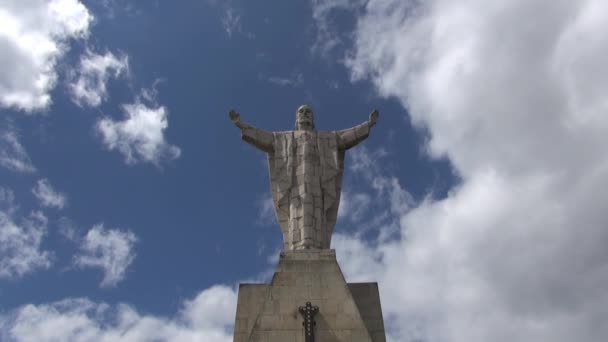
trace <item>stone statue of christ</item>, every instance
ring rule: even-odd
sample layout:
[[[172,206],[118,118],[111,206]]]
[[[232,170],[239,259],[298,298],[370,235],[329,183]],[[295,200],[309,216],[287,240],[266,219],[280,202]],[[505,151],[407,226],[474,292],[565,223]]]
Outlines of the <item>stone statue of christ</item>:
[[[242,131],[242,139],[261,150],[267,153],[268,159],[272,197],[276,215],[282,231],[285,250],[310,249],[329,249],[333,231],[337,218],[341,189],[345,151],[353,147],[368,137],[370,130],[376,123],[379,113],[375,110],[369,115],[369,120],[352,128],[336,131],[316,131],[314,123],[314,113],[308,105],[302,105],[296,111],[296,129],[292,131],[272,132],[254,127],[241,121],[239,112],[229,111],[230,120]]]

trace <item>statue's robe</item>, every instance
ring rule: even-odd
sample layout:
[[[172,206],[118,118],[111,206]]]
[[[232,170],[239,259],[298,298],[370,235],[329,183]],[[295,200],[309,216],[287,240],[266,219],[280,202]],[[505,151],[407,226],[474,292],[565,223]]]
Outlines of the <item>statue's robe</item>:
[[[368,137],[370,125],[366,122],[352,128],[339,131],[310,131],[300,130],[280,132],[269,132],[249,126],[243,127],[243,139],[267,153],[268,157],[271,191],[277,219],[283,232],[284,249],[328,249],[337,217],[341,190],[345,151]]]

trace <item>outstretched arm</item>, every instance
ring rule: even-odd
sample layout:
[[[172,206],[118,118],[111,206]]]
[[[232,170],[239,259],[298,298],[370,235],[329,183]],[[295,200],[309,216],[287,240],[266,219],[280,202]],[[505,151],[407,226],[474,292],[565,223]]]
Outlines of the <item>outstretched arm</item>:
[[[229,116],[231,120],[237,127],[241,129],[242,135],[242,139],[252,145],[265,152],[273,152],[273,133],[257,128],[245,123],[240,120],[240,114],[233,110],[229,111]]]
[[[343,130],[337,131],[338,137],[338,148],[341,150],[346,150],[351,148],[355,146],[359,143],[367,138],[369,134],[370,128],[374,126],[378,118],[379,114],[378,110],[374,110],[369,116],[369,120],[363,123],[351,128]]]

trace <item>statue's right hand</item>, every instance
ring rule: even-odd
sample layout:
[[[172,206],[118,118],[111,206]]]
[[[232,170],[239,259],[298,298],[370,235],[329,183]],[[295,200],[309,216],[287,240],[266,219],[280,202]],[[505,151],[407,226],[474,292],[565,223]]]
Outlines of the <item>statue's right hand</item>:
[[[236,124],[236,123],[240,122],[240,114],[237,112],[233,110],[230,110],[229,112],[229,116],[232,122]]]

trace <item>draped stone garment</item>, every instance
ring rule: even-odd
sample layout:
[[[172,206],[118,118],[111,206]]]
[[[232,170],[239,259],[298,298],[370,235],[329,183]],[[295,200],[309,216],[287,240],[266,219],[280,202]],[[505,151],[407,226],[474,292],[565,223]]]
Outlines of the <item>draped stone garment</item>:
[[[369,133],[369,126],[367,122],[349,129],[338,131],[330,131],[300,130],[280,132],[269,132],[249,126],[242,130],[244,140],[267,152],[272,196],[277,218],[282,230],[285,249],[326,249],[330,247],[331,238],[337,218],[341,189],[345,151],[366,138]]]

